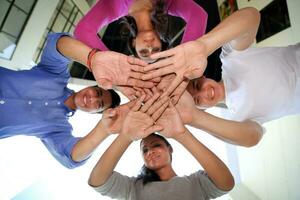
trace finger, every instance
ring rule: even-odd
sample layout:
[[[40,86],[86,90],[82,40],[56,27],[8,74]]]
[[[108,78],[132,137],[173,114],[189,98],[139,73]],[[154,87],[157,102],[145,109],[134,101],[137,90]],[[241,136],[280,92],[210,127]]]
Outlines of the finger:
[[[136,65],[132,65],[130,66],[131,70],[131,71],[142,72],[144,72],[145,71],[143,66]]]
[[[161,81],[161,77],[157,77],[149,80],[156,83],[159,83]]]
[[[147,114],[151,116],[154,112],[155,112],[165,103],[169,101],[169,100],[168,96],[164,96],[166,97],[162,98],[158,101],[157,101],[147,110]]]
[[[147,73],[148,74],[143,74],[141,78],[143,79],[141,80],[147,80],[152,79],[163,76],[169,74],[174,73],[174,71],[172,67],[170,66],[163,68],[152,71]]]
[[[159,97],[161,95],[157,94],[155,95],[151,98],[144,104],[140,110],[142,112],[146,112],[151,106]]]
[[[177,75],[176,76],[173,80],[170,85],[166,90],[167,91],[164,91],[161,97],[167,96],[171,96],[170,95],[180,84],[183,80],[183,78]]]
[[[132,56],[127,56],[127,59],[128,63],[132,65],[133,66],[135,65],[144,66],[144,67],[148,65],[148,63],[140,59],[136,58]],[[135,70],[138,71],[140,70]]]
[[[152,97],[154,95],[150,89],[146,88],[144,90],[148,96]]]
[[[162,131],[163,129],[163,127],[159,125],[154,125],[150,127],[149,127],[144,130],[145,136],[145,137],[155,132]]]
[[[173,64],[173,59],[171,58],[167,58],[160,60],[145,67],[144,66],[144,71],[147,72],[151,70],[160,69],[158,68],[163,68],[172,64]]]
[[[157,87],[152,87],[151,89],[154,95],[155,94],[160,93]]]
[[[129,71],[129,77],[131,77],[137,79],[141,79],[141,77],[145,74],[143,74],[139,72],[135,72],[131,71],[130,73]]]
[[[127,85],[132,86],[134,86],[142,88],[152,88],[154,85],[154,83],[150,81],[145,81],[132,78],[129,78],[127,82]]]
[[[157,121],[159,118],[167,108],[169,104],[169,101],[168,101],[164,103],[159,109],[155,111],[151,117],[154,121]]]
[[[113,86],[111,81],[109,79],[103,78],[99,78],[101,79],[97,79],[97,82],[100,87],[107,90],[108,89],[112,89],[112,85]]]
[[[144,101],[145,95],[144,95],[140,98],[139,98],[131,109],[133,111],[138,111],[139,110],[141,106],[143,101]]]
[[[176,88],[171,96],[171,102],[174,104],[172,105],[176,105],[180,98],[184,92],[189,82],[189,80],[187,79],[185,80]]]
[[[150,59],[156,59],[169,57],[175,54],[175,53],[174,49],[170,49],[165,51],[160,52],[150,55]]]

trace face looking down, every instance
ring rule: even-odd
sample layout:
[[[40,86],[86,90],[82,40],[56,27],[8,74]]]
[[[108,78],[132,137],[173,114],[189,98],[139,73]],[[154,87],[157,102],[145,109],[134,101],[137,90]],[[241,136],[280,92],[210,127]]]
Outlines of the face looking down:
[[[98,112],[102,111],[110,107],[112,103],[112,100],[110,92],[101,88],[93,86],[82,89],[74,95],[74,102],[78,109],[91,113]]]
[[[187,88],[188,91],[192,96],[196,105],[202,108],[208,108],[214,106],[224,99],[225,97],[224,87],[222,83],[223,82],[216,82],[215,80],[203,77],[200,78],[191,80]]]

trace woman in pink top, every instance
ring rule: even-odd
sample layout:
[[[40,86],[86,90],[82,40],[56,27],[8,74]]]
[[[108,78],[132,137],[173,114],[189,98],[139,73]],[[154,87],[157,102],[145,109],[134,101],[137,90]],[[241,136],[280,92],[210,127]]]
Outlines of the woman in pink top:
[[[166,26],[166,13],[183,18],[186,22],[186,26],[182,41],[182,43],[193,40],[200,37],[205,33],[207,18],[206,12],[197,4],[192,0],[122,0],[99,0],[81,20],[76,27],[74,33],[75,37],[93,48],[97,48],[103,51],[109,50],[97,35],[101,28],[107,25],[111,22],[123,17],[127,16],[124,20],[125,24],[129,25],[129,31],[131,35],[129,39],[130,44],[135,51],[134,54],[147,62],[153,62],[149,58],[150,54],[160,51],[165,47],[164,43],[168,43],[164,37],[164,26]]]

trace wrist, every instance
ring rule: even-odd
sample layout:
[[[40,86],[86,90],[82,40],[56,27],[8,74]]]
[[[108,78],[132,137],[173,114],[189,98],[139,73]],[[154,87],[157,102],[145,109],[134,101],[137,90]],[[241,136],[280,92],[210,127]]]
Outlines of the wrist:
[[[106,134],[108,137],[111,133],[107,127],[107,125],[106,127],[103,121],[103,119],[101,119],[98,124],[99,125],[97,125],[99,129],[103,131],[105,135]]]
[[[174,137],[172,138],[181,143],[181,141],[185,138],[188,133],[188,131],[186,127],[184,127],[184,131],[180,133],[179,133]]]
[[[92,66],[91,68],[92,62],[92,60],[97,52],[100,50],[98,49],[94,48],[88,53],[87,60],[87,64],[86,65],[90,72],[91,71],[92,73]]]

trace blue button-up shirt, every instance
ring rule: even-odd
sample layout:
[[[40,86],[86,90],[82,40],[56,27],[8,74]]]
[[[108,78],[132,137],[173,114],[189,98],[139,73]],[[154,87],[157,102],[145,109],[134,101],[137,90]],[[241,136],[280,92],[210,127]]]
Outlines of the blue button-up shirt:
[[[67,34],[59,33],[54,33],[48,35],[47,43],[43,51],[41,62],[30,70],[15,71],[0,67],[0,139],[17,135],[24,135],[35,136],[39,138],[51,153],[60,163],[69,168],[73,168],[85,162],[74,162],[71,157],[71,153],[74,146],[80,138],[72,137],[72,127],[68,121],[69,116],[73,115],[74,111],[65,106],[64,101],[74,92],[66,87],[70,77],[68,65],[71,61],[59,53],[56,48],[57,40],[62,36]]]

